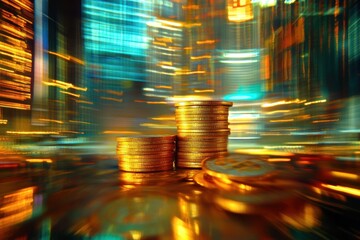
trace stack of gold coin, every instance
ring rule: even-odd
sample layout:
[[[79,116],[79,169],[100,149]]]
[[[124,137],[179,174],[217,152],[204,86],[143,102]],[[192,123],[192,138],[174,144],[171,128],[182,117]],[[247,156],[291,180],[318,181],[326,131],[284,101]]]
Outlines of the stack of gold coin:
[[[177,145],[177,153],[176,166],[180,168],[201,168],[201,162],[206,158],[214,156],[223,156],[227,154],[228,136],[230,132],[228,119],[229,109],[232,106],[232,102],[220,101],[213,101],[192,101],[180,102],[175,104],[175,114],[178,134]]]
[[[166,136],[148,135],[143,136],[126,136],[117,138],[117,143],[116,152],[118,159],[118,165],[119,169],[123,171],[134,172],[152,172],[159,171],[172,170],[173,168],[174,153],[175,147],[175,135]]]

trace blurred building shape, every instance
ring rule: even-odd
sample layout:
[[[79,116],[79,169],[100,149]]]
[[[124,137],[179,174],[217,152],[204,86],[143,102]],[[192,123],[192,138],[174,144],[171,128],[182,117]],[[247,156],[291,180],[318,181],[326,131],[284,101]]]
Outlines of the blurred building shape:
[[[32,96],[31,89],[32,74],[33,40],[34,34],[33,30],[34,12],[33,2],[28,0],[10,1],[1,0],[0,3],[0,88],[0,125],[7,125],[6,128],[17,128],[23,125],[29,126],[28,120],[30,115],[31,101]]]
[[[82,115],[79,114],[79,102],[84,101],[84,94],[87,90],[86,84],[82,78],[82,71],[84,63],[82,55],[82,44],[80,6],[80,1],[73,2],[69,0],[59,1],[35,0],[35,24],[34,75],[34,82],[33,91],[34,95],[32,109],[32,120],[33,130],[39,130],[62,134],[77,133],[81,126],[80,124]]]
[[[146,79],[146,51],[148,47],[147,27],[146,23],[152,19],[151,17],[153,1],[149,0],[140,1],[136,0],[126,0],[128,1],[116,0],[105,1],[99,0],[83,0],[82,5],[84,40],[84,55],[86,64],[84,78],[88,89],[87,94],[87,110],[83,114],[85,117],[84,121],[90,121],[86,131],[94,132],[103,131],[108,122],[114,122],[116,117],[120,110],[127,107],[127,102],[133,101],[134,89],[141,88]]]
[[[262,49],[260,33],[261,22],[260,13],[261,10],[259,1],[243,0],[227,0],[223,2],[223,13],[217,17],[216,35],[218,39],[216,46],[216,55],[215,68],[216,80],[219,81],[219,89],[221,98],[234,102],[234,106],[230,110],[229,120],[231,129],[231,138],[253,139],[258,137],[261,130],[261,112],[260,102],[264,96],[265,88],[265,74],[261,73],[263,61],[266,51]]]
[[[213,20],[216,5],[211,1],[201,0],[197,1],[191,0],[182,0],[178,1],[171,0],[157,1],[154,7],[154,13],[155,19],[148,23],[150,40],[148,52],[148,79],[145,96],[166,99],[174,97],[199,96],[210,96],[215,94],[215,84],[213,64],[213,55],[215,47]]]
[[[217,29],[219,32],[219,42],[217,45],[217,55],[216,67],[217,79],[221,82],[222,90],[222,95],[226,100],[237,101],[249,101],[259,100],[263,97],[264,93],[263,87],[264,83],[261,73],[261,62],[263,54],[260,43],[260,7],[259,3],[254,3],[250,0],[226,0],[224,8],[226,13],[219,19],[220,23]]]
[[[348,20],[347,51],[349,62],[348,61],[349,67],[349,95],[351,96],[360,95],[360,67],[359,69],[360,63],[360,2],[355,0],[349,0],[349,2],[345,11],[348,11]]]

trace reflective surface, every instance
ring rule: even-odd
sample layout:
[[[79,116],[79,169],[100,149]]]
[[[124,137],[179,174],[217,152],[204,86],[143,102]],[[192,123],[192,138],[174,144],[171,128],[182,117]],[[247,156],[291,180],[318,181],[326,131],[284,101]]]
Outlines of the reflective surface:
[[[351,158],[342,158],[332,155],[307,152],[275,151],[258,148],[236,148],[238,152],[252,152],[252,155],[241,155],[250,159],[260,159],[275,168],[277,174],[265,179],[241,178],[242,183],[230,182],[224,177],[211,180],[207,178],[199,181],[199,174],[204,173],[202,169],[180,169],[148,173],[123,172],[118,170],[116,155],[75,154],[51,159],[27,159],[21,167],[9,167],[1,169],[1,223],[2,239],[26,238],[30,239],[225,239],[241,238],[246,239],[334,239],[345,237],[353,239],[359,237],[358,225],[359,213],[358,205],[360,200],[358,160]],[[235,148],[235,144],[230,144],[229,148]],[[252,168],[248,165],[245,172]],[[324,147],[317,145],[320,151]]]

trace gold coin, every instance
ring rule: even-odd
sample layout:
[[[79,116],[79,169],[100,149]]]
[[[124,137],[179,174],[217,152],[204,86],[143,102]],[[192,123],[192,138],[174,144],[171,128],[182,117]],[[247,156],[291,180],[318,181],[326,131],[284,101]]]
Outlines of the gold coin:
[[[190,158],[205,157],[214,157],[227,156],[229,153],[226,151],[220,151],[212,153],[201,153],[197,152],[193,153],[178,151],[176,154],[178,159],[179,157],[183,158],[187,158],[192,159]]]
[[[193,153],[207,153],[220,152],[227,151],[227,144],[226,146],[214,147],[210,147],[204,148],[206,147],[195,147],[191,146],[191,147],[188,146],[178,147],[178,151]]]
[[[123,161],[131,161],[148,160],[146,161],[156,160],[160,161],[170,159],[174,157],[174,154],[171,154],[167,155],[160,156],[156,155],[118,155],[118,160]]]
[[[177,149],[182,148],[221,148],[225,147],[226,148],[228,146],[228,142],[227,141],[217,142],[209,142],[203,141],[205,142],[197,141],[179,141],[177,144]]]
[[[193,121],[204,122],[223,121],[228,121],[229,117],[228,118],[228,113],[224,114],[210,114],[203,116],[205,115],[199,115],[191,114],[193,115],[187,114],[178,114],[175,119],[176,121],[180,123],[184,121],[190,122]]]
[[[186,101],[175,103],[175,107],[188,106],[216,106],[220,105],[225,106],[229,106],[229,107],[233,105],[233,103],[232,102],[217,100],[205,100],[201,101]]]
[[[155,148],[158,149],[158,148],[165,149],[169,149],[173,147],[175,143],[175,141],[171,141],[173,142],[166,143],[162,143],[146,144],[133,143],[125,142],[117,143],[116,148],[121,149],[125,149],[134,150],[139,149],[150,150]]]
[[[155,155],[160,153],[162,154],[166,153],[170,153],[174,152],[175,148],[175,144],[173,147],[169,149],[165,149],[161,148],[157,149],[153,148],[154,149],[120,149],[116,149],[116,153],[119,155]]]
[[[148,168],[150,169],[157,168],[165,166],[173,165],[173,161],[169,161],[167,162],[155,164],[149,164],[137,163],[139,164],[132,163],[128,163],[118,162],[118,166],[130,168]]]
[[[137,168],[154,168],[164,166],[172,165],[173,163],[173,161],[171,159],[170,161],[162,162],[153,163],[149,162],[141,162],[136,163],[132,162],[123,162],[119,161],[118,164],[118,166],[126,167]]]
[[[116,151],[118,157],[119,156],[127,157],[127,156],[135,158],[150,157],[162,157],[169,156],[173,155],[174,151],[165,151],[155,152],[157,151],[150,152],[144,151],[146,152],[134,152],[133,154],[121,153],[120,151]]]
[[[211,143],[224,142],[228,142],[228,136],[215,137],[211,136],[190,136],[180,137],[179,135],[177,143],[178,142],[206,142]]]
[[[255,181],[253,180],[263,179],[272,176],[276,173],[274,166],[258,157],[248,155],[234,154],[230,154],[224,157],[215,157],[209,158],[203,161],[203,168],[206,173],[214,177],[225,179],[236,180],[241,181],[248,180]]]
[[[217,123],[215,122],[211,124],[193,123],[191,124],[187,123],[177,124],[177,129],[180,130],[213,130],[224,129],[228,129],[229,123]]]
[[[132,172],[149,172],[164,171],[173,170],[173,165],[168,165],[170,166],[165,166],[154,168],[135,168],[119,166],[119,169],[123,171]]]
[[[178,121],[177,120],[176,125],[206,125],[219,124],[228,125],[230,124],[228,120],[205,120],[199,121],[189,120],[186,120],[182,121]]]
[[[199,185],[209,189],[218,189],[219,187],[213,182],[212,177],[206,174],[206,173],[202,171],[198,173],[193,178],[195,182]]]
[[[201,130],[195,129],[177,129],[178,133],[202,133],[206,134],[208,133],[212,134],[223,133],[229,133],[230,131],[230,129],[228,128],[222,128],[224,129],[219,129],[205,130],[199,129]]]
[[[175,112],[175,120],[178,120],[180,116],[181,117],[191,117],[200,116],[204,117],[206,116],[210,116],[215,115],[213,116],[222,115],[228,115],[230,111],[226,110],[214,109],[199,110],[193,109],[189,109],[191,110],[179,110]]]
[[[221,114],[211,113],[209,114],[176,114],[175,117],[175,121],[178,125],[178,123],[194,122],[210,122],[225,121],[229,121],[228,113],[224,114]]]
[[[175,111],[190,110],[217,110],[215,109],[220,110],[229,110],[229,107],[227,106],[183,106],[179,107],[181,106],[175,108]]]
[[[167,136],[159,135],[143,135],[139,136],[125,136],[117,137],[117,142],[122,142],[120,143],[129,142],[133,144],[146,144],[165,143],[169,143],[175,140],[176,136],[174,135],[165,135]]]
[[[176,167],[181,168],[193,168],[200,169],[202,168],[201,163],[202,162],[196,163],[189,163],[177,162],[176,165]]]
[[[119,158],[118,163],[124,164],[128,164],[147,165],[154,165],[163,164],[171,162],[175,161],[174,160],[174,158],[164,158],[159,160],[151,159],[137,159],[129,161],[120,159]]]

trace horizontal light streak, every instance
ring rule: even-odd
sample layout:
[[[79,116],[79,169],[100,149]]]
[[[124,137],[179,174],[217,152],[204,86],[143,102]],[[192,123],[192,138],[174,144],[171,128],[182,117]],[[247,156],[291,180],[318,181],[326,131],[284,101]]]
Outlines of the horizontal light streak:
[[[52,122],[61,124],[65,123],[63,121],[54,119],[46,119],[40,118],[39,121],[50,122]]]
[[[77,94],[66,91],[61,90],[58,92],[62,93],[75,97],[79,98],[80,96],[80,94]]]
[[[238,63],[242,64],[247,63],[251,63],[260,62],[257,60],[220,60],[220,62],[225,63],[235,64]]]
[[[7,131],[5,132],[9,134],[24,135],[58,135],[61,133],[54,131]]]
[[[212,93],[216,91],[213,89],[194,89],[194,92],[197,93]]]
[[[140,132],[134,131],[122,131],[110,130],[107,130],[103,131],[103,134],[129,134],[133,135],[140,134]]]
[[[318,100],[304,103],[304,105],[310,105],[319,103],[323,103],[327,101],[326,99],[321,99],[323,100]]]
[[[271,120],[269,121],[273,123],[280,122],[294,122],[294,119],[281,119],[279,120]]]
[[[359,197],[360,197],[360,190],[355,188],[343,186],[338,185],[322,184],[320,185],[326,188],[340,192],[345,193]]]
[[[44,163],[44,162],[48,163],[52,163],[54,161],[51,159],[47,159],[47,158],[45,159],[27,159],[24,161],[31,163]]]
[[[264,108],[271,107],[280,105],[284,105],[296,103],[298,104],[301,103],[305,103],[306,101],[307,100],[303,100],[295,99],[296,100],[291,100],[289,101],[285,100],[275,101],[277,102],[265,103],[260,106]]]
[[[342,172],[338,171],[330,171],[330,175],[335,176],[333,177],[345,178],[351,180],[357,180],[359,179],[359,175],[351,173]]]
[[[70,88],[73,89],[81,91],[87,91],[87,88],[85,87],[80,87],[76,86],[71,83],[64,82],[59,80],[51,79],[48,80],[50,81],[43,81],[43,84],[50,86],[55,86],[66,90]]]
[[[228,58],[254,58],[259,56],[259,53],[257,52],[240,52],[238,53],[225,53],[224,52],[223,57]]]
[[[12,102],[0,101],[0,107],[12,108],[15,109],[26,110],[30,110],[30,105],[28,104],[18,103]]]

